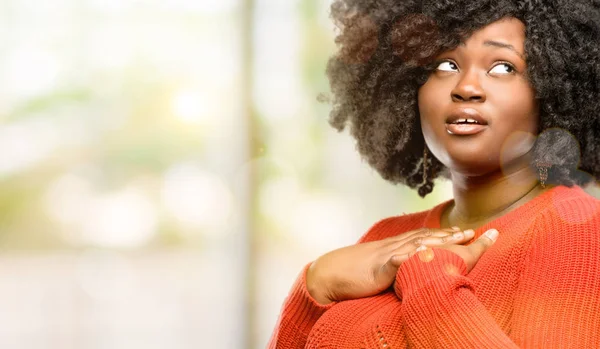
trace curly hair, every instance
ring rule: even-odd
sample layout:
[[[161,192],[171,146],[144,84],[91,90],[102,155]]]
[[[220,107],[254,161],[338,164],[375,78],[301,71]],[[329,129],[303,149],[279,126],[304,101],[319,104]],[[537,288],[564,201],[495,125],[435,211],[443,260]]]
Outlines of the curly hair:
[[[525,52],[527,60],[527,76],[536,94],[540,110],[540,125],[533,151],[533,160],[552,164],[546,182],[567,185],[584,185],[600,177],[600,67],[600,0],[434,0],[335,0],[331,6],[331,17],[339,30],[335,39],[339,50],[328,60],[327,71],[333,97],[329,123],[339,131],[349,126],[360,154],[385,179],[393,183],[402,183],[418,190],[420,196],[425,197],[433,188],[433,180],[446,170],[435,157],[424,155],[425,144],[419,120],[417,93],[435,67],[433,60],[441,52],[455,48],[475,31],[505,17],[515,17],[525,23]]]

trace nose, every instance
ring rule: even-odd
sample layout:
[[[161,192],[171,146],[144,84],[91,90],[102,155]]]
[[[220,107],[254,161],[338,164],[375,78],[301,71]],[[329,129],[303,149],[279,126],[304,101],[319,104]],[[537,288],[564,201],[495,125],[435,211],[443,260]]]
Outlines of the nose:
[[[451,97],[454,102],[484,102],[486,99],[486,95],[480,83],[479,78],[476,72],[466,72],[461,78],[451,92]]]

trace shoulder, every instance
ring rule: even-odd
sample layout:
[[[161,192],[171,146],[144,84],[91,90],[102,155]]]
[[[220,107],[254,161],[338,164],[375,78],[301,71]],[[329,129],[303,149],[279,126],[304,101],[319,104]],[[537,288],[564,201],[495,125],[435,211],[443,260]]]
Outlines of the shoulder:
[[[569,188],[562,188],[554,192],[550,195],[546,196],[547,204],[545,209],[538,214],[538,222],[563,226],[583,226],[596,225],[600,223],[600,200],[588,194],[579,187],[575,187]]]
[[[561,189],[552,195],[547,196],[547,205],[545,209],[538,213],[535,224],[537,244],[548,244],[558,246],[564,246],[567,244],[591,244],[600,248],[600,200],[588,194],[579,187]]]
[[[531,272],[524,274],[524,278],[539,279],[556,289],[573,287],[578,288],[586,284],[600,285],[600,201],[579,189],[577,194],[567,198],[553,197],[550,205],[538,214],[534,226],[531,243],[524,260],[524,267]]]
[[[362,243],[381,240],[393,236],[412,230],[419,228],[424,226],[427,216],[430,212],[430,210],[420,212],[389,217],[383,219],[375,223],[358,241],[358,243]]]

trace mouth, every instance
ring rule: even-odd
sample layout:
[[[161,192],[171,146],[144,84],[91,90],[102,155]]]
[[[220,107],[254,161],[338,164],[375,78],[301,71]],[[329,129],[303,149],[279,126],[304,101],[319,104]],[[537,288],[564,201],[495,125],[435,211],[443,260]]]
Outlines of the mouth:
[[[470,108],[461,108],[452,112],[446,120],[446,129],[449,134],[453,135],[464,136],[477,134],[485,130],[488,126],[488,122],[476,109]]]

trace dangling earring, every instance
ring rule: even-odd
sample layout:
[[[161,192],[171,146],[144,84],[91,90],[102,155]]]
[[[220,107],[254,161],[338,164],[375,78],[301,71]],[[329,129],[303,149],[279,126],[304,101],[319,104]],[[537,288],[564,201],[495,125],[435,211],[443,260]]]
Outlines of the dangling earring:
[[[427,183],[427,173],[428,165],[427,167],[428,155],[427,147],[425,144],[423,154],[423,161],[422,165],[423,169],[423,182],[421,183]]]
[[[540,160],[536,161],[535,165],[538,170],[539,179],[541,187],[545,189],[545,182],[548,178],[548,170],[552,165],[552,164],[548,162],[538,161]]]
[[[429,181],[428,174],[428,152],[426,144],[424,147],[422,165],[423,176],[423,180],[422,184],[418,187],[418,193],[421,197],[425,197],[428,194],[432,192],[433,187],[433,183]]]

